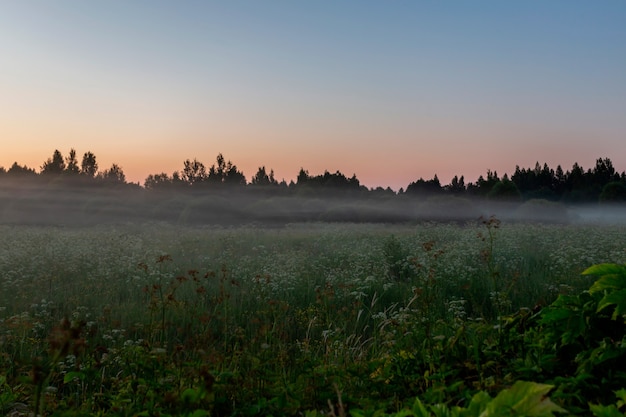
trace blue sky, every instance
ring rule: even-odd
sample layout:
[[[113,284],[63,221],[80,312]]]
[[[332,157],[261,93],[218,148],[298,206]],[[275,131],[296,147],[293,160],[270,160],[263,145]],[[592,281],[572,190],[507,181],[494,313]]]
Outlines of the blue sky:
[[[302,166],[313,174],[338,170],[357,177],[368,186],[406,187],[409,182],[437,174],[444,184],[456,173],[473,182],[488,169],[511,173],[517,164],[523,167],[539,162],[568,169],[576,161],[589,168],[598,157],[610,157],[621,172],[626,166],[626,1],[472,2],[408,1],[223,1],[24,1],[0,3],[0,166],[8,167],[15,161],[37,168],[56,150],[94,151],[102,168],[116,161],[132,180],[142,182],[148,174],[181,169],[184,159],[197,158],[210,166],[220,151],[250,178],[261,164],[274,169],[278,178],[293,179]]]

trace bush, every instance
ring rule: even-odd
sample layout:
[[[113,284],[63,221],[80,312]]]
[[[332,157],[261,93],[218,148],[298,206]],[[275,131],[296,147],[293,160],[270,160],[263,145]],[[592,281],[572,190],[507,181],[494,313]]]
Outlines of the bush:
[[[493,200],[508,201],[521,201],[522,197],[521,193],[515,183],[509,180],[502,180],[495,184],[494,186],[488,194],[488,198]]]
[[[618,181],[614,181],[606,184],[603,188],[599,198],[601,202],[626,202],[626,185],[622,182]]]
[[[567,223],[570,218],[567,208],[565,205],[543,199],[532,199],[522,204],[515,212],[514,218],[517,220],[545,223]]]

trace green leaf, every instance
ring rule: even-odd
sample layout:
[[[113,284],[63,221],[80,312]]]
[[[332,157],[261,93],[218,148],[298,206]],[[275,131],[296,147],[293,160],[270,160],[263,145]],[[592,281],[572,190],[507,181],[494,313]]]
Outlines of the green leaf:
[[[612,319],[615,320],[620,316],[626,312],[626,289],[623,289],[610,293],[604,296],[598,303],[597,312],[599,312],[605,308],[610,306],[615,305],[615,309],[612,315]]]
[[[75,379],[84,380],[85,376],[84,372],[78,371],[73,371],[65,374],[63,382],[66,383],[72,382]]]
[[[428,412],[426,408],[423,404],[419,399],[420,398],[416,398],[414,404],[412,408],[413,414],[417,417],[430,417],[430,413]]]
[[[542,312],[541,324],[551,327],[544,334],[552,341],[560,340],[562,345],[566,345],[574,342],[579,336],[584,335],[587,331],[587,326],[582,309],[570,309],[549,307]]]
[[[464,415],[471,416],[479,416],[486,408],[489,403],[492,399],[486,392],[480,391],[472,397],[468,406],[467,411]]]
[[[574,317],[577,317],[581,314],[574,310],[570,310],[558,308],[548,308],[542,312],[541,323],[545,325],[551,324],[559,322],[566,320],[569,320]]]
[[[184,402],[189,403],[193,403],[197,402],[200,398],[201,394],[198,390],[191,388],[187,388],[189,389],[184,390],[182,394],[181,393],[181,398]]]
[[[594,265],[582,272],[582,275],[593,275],[598,276],[613,275],[617,275],[626,276],[626,265],[613,264],[609,263],[604,263],[602,264]]]
[[[542,316],[542,320],[545,320],[546,312],[566,310],[567,311],[574,310],[578,310],[582,308],[585,302],[583,298],[584,293],[577,296],[569,295],[559,295],[555,301],[546,309],[542,310],[541,314]]]
[[[582,275],[595,275],[600,277],[589,289],[590,294],[602,293],[607,292],[605,296],[599,303],[597,310],[598,312],[611,305],[616,305],[616,309],[613,315],[613,319],[616,319],[622,312],[626,310],[626,265],[608,264],[600,264],[591,267],[584,271]]]
[[[609,275],[605,275],[600,278],[590,287],[589,292],[590,294],[594,294],[599,292],[620,290],[626,289],[626,275],[620,275],[613,274]]]
[[[626,405],[626,389],[621,389],[615,392],[615,393],[618,399],[617,403],[619,408],[620,407],[624,405],[625,403]]]
[[[440,404],[435,404],[431,406],[431,408],[432,412],[435,417],[452,417],[452,413],[448,406],[445,404],[438,403]]]
[[[565,412],[565,410],[552,402],[547,396],[548,392],[554,387],[551,385],[522,381],[517,381],[510,389],[506,389],[502,391],[488,404],[486,409],[480,415],[480,417],[491,417],[517,415],[531,417],[552,417],[554,412]]]
[[[623,417],[624,415],[613,405],[606,406],[602,405],[596,405],[590,404],[589,407],[595,417]]]

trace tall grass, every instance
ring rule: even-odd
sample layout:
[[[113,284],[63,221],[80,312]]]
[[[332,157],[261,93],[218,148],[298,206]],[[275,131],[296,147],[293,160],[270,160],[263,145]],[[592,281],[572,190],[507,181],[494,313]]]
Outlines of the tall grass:
[[[559,294],[579,292],[590,285],[579,273],[592,263],[626,263],[622,228],[505,224],[486,222],[460,226],[430,223],[410,226],[297,224],[281,228],[185,228],[163,225],[74,228],[2,226],[0,246],[0,367],[14,388],[14,396],[5,404],[29,403],[37,397],[36,411],[78,407],[91,410],[120,409],[129,404],[141,410],[165,406],[156,393],[170,396],[178,408],[186,390],[204,384],[206,389],[187,405],[189,410],[203,402],[224,413],[240,406],[287,410],[322,405],[337,395],[332,385],[352,394],[375,386],[380,397],[399,398],[402,393],[386,391],[390,375],[408,375],[406,393],[437,386],[432,376],[444,338],[467,338],[469,346],[491,340],[463,332],[467,321],[493,321],[502,315],[552,302]],[[486,359],[476,356],[475,368],[483,366]],[[416,366],[415,350],[424,353]],[[280,404],[259,403],[271,397]],[[413,378],[418,368],[423,377]]]

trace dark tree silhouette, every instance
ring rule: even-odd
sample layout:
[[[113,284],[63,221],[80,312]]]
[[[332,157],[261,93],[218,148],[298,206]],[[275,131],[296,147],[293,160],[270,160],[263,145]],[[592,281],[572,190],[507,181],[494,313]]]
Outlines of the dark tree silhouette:
[[[237,166],[233,164],[230,160],[226,162],[226,160],[220,152],[216,159],[216,164],[212,165],[208,174],[208,181],[213,184],[236,185],[246,185],[246,178],[242,172],[238,171]]]
[[[206,169],[203,163],[194,158],[194,160],[192,161],[188,159],[184,161],[184,167],[182,173],[182,180],[189,185],[192,186],[205,182],[208,178],[208,173],[207,175]]]
[[[562,168],[561,165],[558,165],[553,179],[554,183],[553,184],[553,190],[557,196],[562,197],[566,189],[567,177]]]
[[[585,172],[582,167],[579,166],[578,163],[574,163],[572,170],[568,173],[566,182],[568,190],[583,189],[586,185]]]
[[[299,188],[322,190],[328,190],[333,192],[340,191],[350,191],[361,190],[360,182],[354,173],[351,178],[347,178],[344,174],[337,170],[336,172],[331,174],[329,171],[325,171],[324,174],[310,177],[309,172],[301,168],[297,177],[296,187]]]
[[[144,187],[148,190],[163,190],[168,189],[172,187],[172,179],[165,173],[161,173],[159,174],[152,174],[148,176],[144,182]]]
[[[27,167],[26,165],[22,166],[20,165],[16,162],[14,162],[11,167],[7,170],[7,174],[9,175],[16,176],[36,176],[37,174],[35,170]]]
[[[546,163],[542,166],[537,161],[534,169],[520,169],[518,165],[511,179],[523,196],[529,199],[535,198],[548,199],[557,199],[558,197],[555,193],[557,182],[554,170],[550,169]]]
[[[486,197],[494,186],[500,181],[497,171],[488,170],[486,179],[481,175],[477,180],[476,184],[470,183],[467,188],[469,193],[479,196]]]
[[[98,165],[96,160],[96,156],[91,152],[86,152],[83,156],[81,165],[80,174],[90,178],[94,178],[98,171]]]
[[[356,176],[356,175],[354,172],[353,175],[348,181],[347,185],[348,187],[360,189],[361,187],[360,182]],[[389,187],[387,187],[387,191],[388,190],[394,191]]]
[[[274,185],[278,185],[278,183],[274,177],[274,172],[275,171],[271,170],[269,175],[267,174],[265,166],[261,166],[263,167],[259,167],[257,173],[252,177],[251,182],[252,185],[265,186]]]
[[[546,163],[541,164],[537,161],[533,168],[521,168],[517,165],[510,181],[506,173],[501,180],[496,172],[488,171],[485,179],[481,174],[476,183],[466,183],[463,176],[456,176],[443,188],[436,174],[431,180],[420,179],[408,185],[405,192],[402,188],[397,194],[416,195],[431,195],[443,193],[500,199],[523,199],[549,199],[572,203],[577,202],[622,201],[626,182],[626,172],[617,173],[610,158],[598,158],[593,168],[585,170],[577,162],[566,173],[560,165],[554,171]],[[377,187],[369,190],[361,185],[355,173],[352,177],[347,177],[339,171],[332,173],[326,170],[320,175],[311,175],[302,167],[295,181],[290,181],[289,185],[284,181],[277,183],[273,170],[268,171],[265,166],[260,166],[251,180],[249,190],[258,189],[250,195],[256,198],[284,193],[312,196],[366,196],[392,198],[396,194],[389,188]],[[99,178],[92,184],[105,183],[124,184],[124,189],[139,188],[138,184],[128,183],[121,167],[115,164],[105,171],[99,171],[95,155],[90,152],[85,152],[80,167],[73,147],[65,159],[58,149],[42,164],[39,175],[36,171],[16,162],[8,169],[0,168],[0,176],[32,176],[26,181],[38,181],[37,177],[45,177],[41,184],[51,183],[56,188],[75,183],[68,178],[77,174],[89,178]],[[208,169],[196,159],[184,161],[184,170],[174,172],[171,177],[164,173],[149,175],[144,182],[144,187],[149,190],[166,189],[183,189],[192,185],[204,184],[196,189],[200,193],[214,185],[247,185],[245,175],[220,153],[212,166]],[[59,182],[55,177],[61,175],[63,179]],[[266,188],[262,186],[276,186]]]
[[[405,192],[408,195],[432,195],[440,193],[442,190],[441,184],[437,176],[436,173],[432,180],[425,180],[422,178],[416,181],[409,184]]]
[[[52,157],[47,159],[41,167],[41,174],[46,175],[58,175],[62,174],[65,170],[65,164],[63,156],[59,150],[55,150]]]
[[[309,182],[310,178],[308,171],[303,168],[301,168],[297,176],[296,183],[296,185],[300,185],[299,186],[307,184]]]
[[[114,163],[113,163],[109,169],[103,172],[98,174],[99,177],[107,182],[125,184],[126,182],[126,178],[124,173],[121,167]]]
[[[228,168],[225,175],[223,183],[227,185],[242,186],[246,186],[247,182],[244,174],[238,170],[236,166],[231,164],[229,160],[228,165],[227,163]]]
[[[385,188],[378,186],[378,187],[370,189],[370,194],[375,197],[379,197],[383,198],[395,196],[395,192],[389,187]]]
[[[461,176],[460,179],[455,175],[452,180],[450,184],[444,187],[444,189],[448,192],[452,194],[461,194],[465,192],[466,190],[464,179],[464,176]]]
[[[602,186],[607,184],[613,181],[619,181],[620,177],[616,172],[613,166],[612,161],[608,158],[601,158],[596,160],[596,164],[591,173],[593,183]]]
[[[69,153],[65,160],[66,165],[65,172],[71,175],[75,175],[80,173],[80,170],[76,156],[76,151],[72,148]]]
[[[172,186],[175,187],[180,187],[184,185],[185,184],[183,180],[179,171],[174,171],[171,178]]]
[[[542,168],[537,161],[535,168],[535,175],[537,179],[537,187],[541,189],[546,189],[550,190],[552,187],[554,180],[553,181],[554,175],[554,171],[550,169],[545,162]]]

